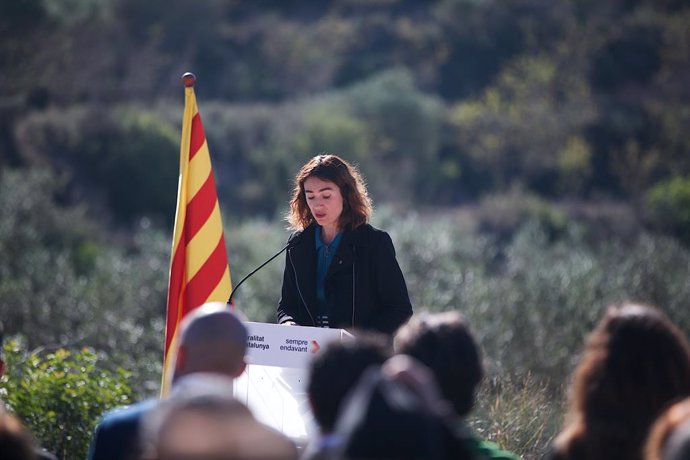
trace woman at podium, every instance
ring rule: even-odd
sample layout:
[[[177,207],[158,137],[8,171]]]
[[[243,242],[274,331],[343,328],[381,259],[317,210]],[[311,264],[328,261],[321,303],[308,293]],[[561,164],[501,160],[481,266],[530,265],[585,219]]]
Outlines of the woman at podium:
[[[281,296],[277,310],[277,319],[280,324],[338,328],[356,328],[373,330],[391,334],[413,314],[404,277],[396,259],[394,246],[388,234],[371,226],[368,222],[372,211],[371,202],[363,180],[357,169],[336,155],[325,154],[314,157],[302,167],[296,176],[294,189],[287,218],[294,232],[288,241]]]

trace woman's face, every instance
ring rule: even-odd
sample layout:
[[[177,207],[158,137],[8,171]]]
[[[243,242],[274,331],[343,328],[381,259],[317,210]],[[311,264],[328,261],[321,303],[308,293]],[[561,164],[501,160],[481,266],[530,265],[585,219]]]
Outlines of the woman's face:
[[[318,224],[325,228],[338,229],[338,222],[343,209],[343,198],[339,188],[335,183],[312,176],[305,180],[304,186],[306,201],[312,215]]]

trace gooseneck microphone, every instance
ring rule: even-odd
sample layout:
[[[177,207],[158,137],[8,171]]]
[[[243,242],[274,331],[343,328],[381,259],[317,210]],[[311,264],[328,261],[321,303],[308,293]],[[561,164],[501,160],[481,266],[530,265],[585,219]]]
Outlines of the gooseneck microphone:
[[[270,262],[280,255],[286,250],[294,248],[298,244],[301,239],[299,238],[293,238],[279,251],[263,263],[240,280],[240,282],[233,288],[227,301],[227,304],[231,304],[234,294],[239,287],[241,285],[249,278]]]

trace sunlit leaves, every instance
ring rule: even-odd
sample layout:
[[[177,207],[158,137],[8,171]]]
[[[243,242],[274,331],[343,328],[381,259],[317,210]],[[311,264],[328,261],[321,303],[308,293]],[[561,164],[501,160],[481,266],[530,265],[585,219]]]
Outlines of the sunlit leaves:
[[[7,373],[0,381],[3,398],[9,409],[16,413],[39,441],[42,446],[62,458],[85,458],[89,442],[97,421],[106,410],[130,403],[132,399],[132,391],[127,382],[130,374],[119,368],[112,371],[105,370],[104,357],[97,355],[93,349],[85,348],[74,352],[63,349],[47,352],[39,350],[29,351],[22,342],[11,340],[3,347],[7,364]]]

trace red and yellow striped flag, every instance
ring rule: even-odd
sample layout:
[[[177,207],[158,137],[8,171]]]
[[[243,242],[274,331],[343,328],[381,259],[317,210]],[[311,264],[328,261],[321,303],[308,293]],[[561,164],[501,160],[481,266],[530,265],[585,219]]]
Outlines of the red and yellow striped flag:
[[[182,77],[185,84],[185,106],[182,127],[179,182],[168,291],[164,362],[161,395],[167,394],[173,373],[176,338],[180,322],[188,312],[208,302],[226,302],[231,292],[231,281],[220,211],[209,151],[196,101],[193,85],[195,77],[191,74],[186,74]]]

